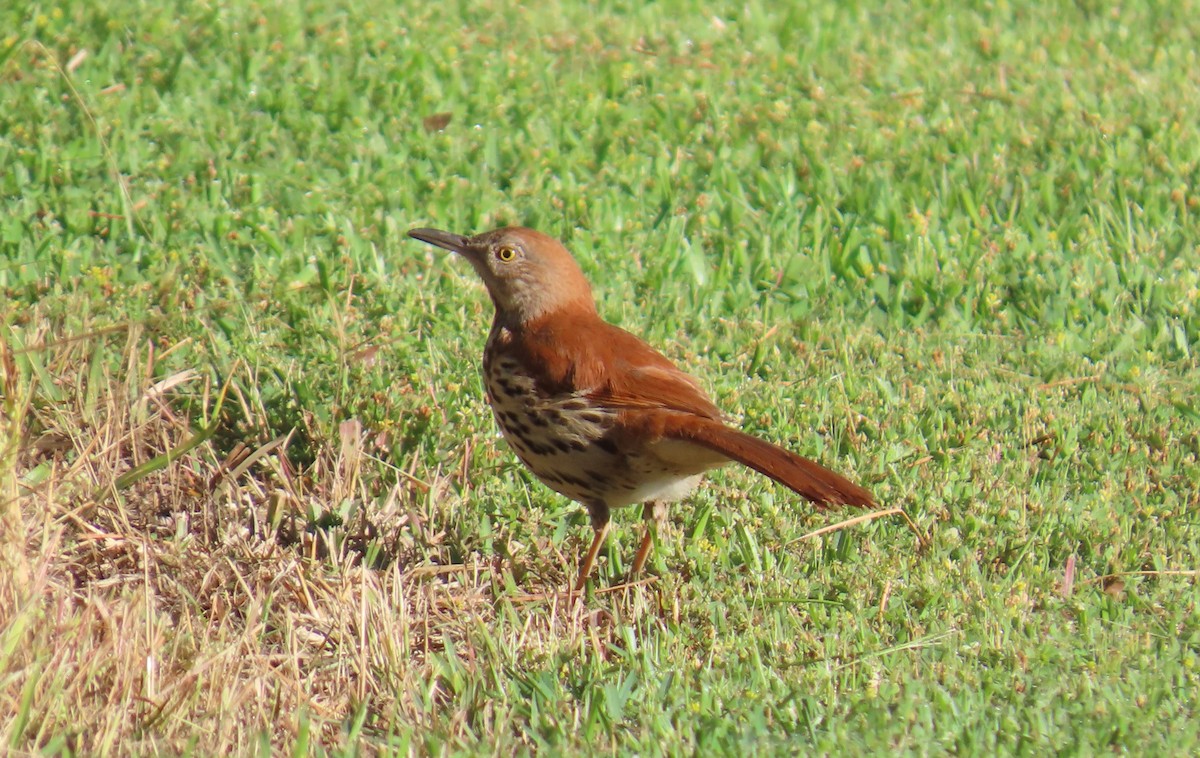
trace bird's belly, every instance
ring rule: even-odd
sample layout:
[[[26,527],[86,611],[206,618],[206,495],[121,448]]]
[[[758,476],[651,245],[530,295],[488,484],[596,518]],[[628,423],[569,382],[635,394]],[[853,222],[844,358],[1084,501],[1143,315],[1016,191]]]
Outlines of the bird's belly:
[[[635,490],[636,484],[621,474],[626,467],[625,457],[609,436],[613,415],[587,407],[575,397],[557,398],[491,391],[489,397],[495,418],[504,438],[526,467],[550,488],[572,499],[586,503],[608,499],[612,493]]]
[[[677,465],[665,464],[654,456],[622,451],[610,452],[609,446],[615,447],[606,436],[580,444],[575,437],[566,437],[553,434],[539,434],[539,430],[517,430],[497,412],[496,417],[505,439],[521,461],[546,485],[562,495],[585,504],[600,501],[613,508],[654,500],[673,501],[687,496],[701,480],[701,472],[712,466],[707,465],[682,468]]]
[[[687,496],[700,481],[702,472],[726,462],[725,458],[697,446],[682,442],[662,442],[651,445],[630,441],[622,443],[614,412],[593,407],[576,396],[548,397],[516,392],[492,391],[489,396],[494,415],[503,436],[522,462],[546,485],[562,495],[585,504],[600,501],[613,508],[652,500],[673,501]]]
[[[586,504],[602,501],[611,508],[654,500],[671,501],[683,498],[697,486],[704,471],[727,462],[723,456],[684,441],[662,440],[651,443],[622,434],[616,410],[595,405],[583,394],[546,394],[508,358],[486,359],[484,375],[490,405],[503,436],[523,463],[545,484],[562,495]]]
[[[689,495],[701,481],[704,472],[727,463],[728,459],[712,451],[684,441],[672,440],[661,440],[657,442],[643,445],[636,456],[630,456],[627,463],[632,480],[638,483],[626,502],[609,504],[615,506],[646,502],[652,500],[667,502],[677,501]]]

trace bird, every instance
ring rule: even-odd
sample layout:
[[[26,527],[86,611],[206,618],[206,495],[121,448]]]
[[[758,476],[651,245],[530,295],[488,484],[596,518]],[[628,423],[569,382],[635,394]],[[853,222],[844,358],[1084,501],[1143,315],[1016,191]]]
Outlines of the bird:
[[[735,461],[787,487],[818,507],[876,505],[869,491],[813,461],[730,425],[696,380],[639,337],[600,318],[588,280],[567,248],[553,237],[526,227],[506,227],[470,236],[429,228],[411,229],[408,236],[465,257],[483,282],[496,310],[481,360],[486,397],[504,439],[534,476],[551,489],[583,505],[590,519],[593,539],[580,564],[572,592],[582,594],[606,538],[612,509],[641,504],[645,529],[629,575],[638,576],[651,552],[658,526],[666,517],[666,505],[690,495],[707,471]]]

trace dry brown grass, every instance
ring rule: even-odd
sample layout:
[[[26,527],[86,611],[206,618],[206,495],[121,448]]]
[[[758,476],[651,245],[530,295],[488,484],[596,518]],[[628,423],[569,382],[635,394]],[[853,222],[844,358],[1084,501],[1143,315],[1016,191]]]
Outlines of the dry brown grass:
[[[3,573],[0,577],[0,711],[12,715],[0,725],[1,743],[18,752],[68,748],[83,753],[247,753],[263,745],[294,746],[308,740],[328,747],[352,740],[403,742],[437,714],[441,734],[455,734],[457,722],[489,723],[489,714],[440,712],[451,687],[435,657],[446,648],[469,669],[476,658],[514,655],[552,635],[561,643],[578,646],[580,625],[552,607],[534,629],[517,625],[511,639],[493,640],[502,650],[478,652],[479,629],[496,618],[496,580],[490,568],[452,565],[438,547],[437,526],[458,502],[443,480],[424,482],[402,475],[380,500],[364,485],[362,431],[357,423],[343,423],[338,448],[321,451],[311,471],[291,472],[276,440],[220,458],[210,443],[188,446],[198,433],[177,409],[187,392],[194,407],[215,408],[224,393],[188,369],[155,382],[153,344],[136,328],[56,342],[45,327],[9,333],[3,348]],[[313,530],[304,514],[340,511],[349,515],[342,527]],[[122,354],[118,372],[108,368],[113,350]]]

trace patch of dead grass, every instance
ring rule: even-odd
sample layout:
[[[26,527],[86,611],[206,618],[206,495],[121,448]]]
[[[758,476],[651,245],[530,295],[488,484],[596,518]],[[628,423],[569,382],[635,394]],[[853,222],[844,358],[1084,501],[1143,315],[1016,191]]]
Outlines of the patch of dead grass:
[[[317,743],[338,744],[356,718],[366,734],[386,735],[424,723],[446,685],[430,657],[450,644],[468,665],[476,654],[471,631],[495,618],[496,579],[489,567],[440,566],[435,524],[453,500],[443,479],[424,483],[403,475],[379,497],[364,484],[362,429],[353,422],[342,425],[340,443],[320,453],[312,471],[291,473],[278,441],[248,441],[245,449],[223,457],[208,443],[187,447],[198,432],[173,402],[182,392],[193,392],[201,407],[212,408],[223,391],[189,369],[156,379],[152,342],[137,327],[84,340],[54,341],[44,329],[8,332],[1,346],[4,376],[3,518],[6,566],[0,581],[0,711],[13,715],[0,729],[3,745],[30,751],[68,747],[81,753],[183,751],[218,754],[249,752],[266,736],[276,746],[292,744],[308,729]],[[349,516],[340,528],[312,530],[306,513],[335,511],[349,503]],[[548,627],[510,643],[542,646],[545,636],[563,634]]]

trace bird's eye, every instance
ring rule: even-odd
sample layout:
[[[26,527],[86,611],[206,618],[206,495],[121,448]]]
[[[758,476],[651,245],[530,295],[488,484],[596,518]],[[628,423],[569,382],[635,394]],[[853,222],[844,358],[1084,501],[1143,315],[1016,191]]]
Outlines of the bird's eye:
[[[500,261],[505,263],[513,261],[516,257],[516,252],[514,248],[509,246],[502,246],[497,251],[496,256]]]

